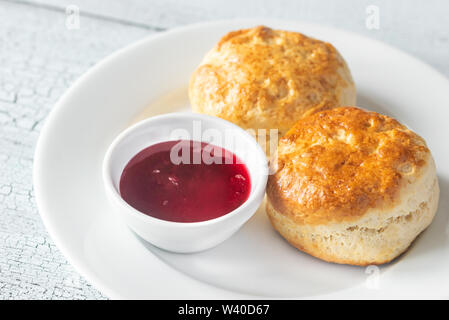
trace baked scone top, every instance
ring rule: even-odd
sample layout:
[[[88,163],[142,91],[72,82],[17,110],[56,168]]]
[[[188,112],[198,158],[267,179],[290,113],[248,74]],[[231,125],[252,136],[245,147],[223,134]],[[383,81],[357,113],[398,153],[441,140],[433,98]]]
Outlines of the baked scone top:
[[[262,129],[279,129],[282,135],[301,117],[312,112],[355,103],[355,90],[352,78],[344,60],[331,44],[294,32],[275,30],[262,26],[231,32],[223,37],[219,42],[205,57],[201,65],[196,69],[191,78],[189,90],[190,100],[195,111],[217,116],[235,123],[244,128]]]
[[[269,177],[267,188],[267,194],[272,205],[277,211],[290,216],[299,223],[318,224],[359,219],[369,208],[386,209],[395,205],[399,200],[401,188],[417,180],[429,161],[430,153],[424,140],[394,119],[374,112],[369,112],[353,107],[342,107],[317,113],[302,119],[280,140],[278,152],[277,172]]]

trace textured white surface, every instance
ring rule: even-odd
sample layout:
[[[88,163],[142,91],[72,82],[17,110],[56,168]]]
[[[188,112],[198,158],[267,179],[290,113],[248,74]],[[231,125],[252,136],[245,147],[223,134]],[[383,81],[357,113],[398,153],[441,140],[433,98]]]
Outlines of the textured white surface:
[[[87,69],[110,53],[134,41],[154,32],[194,22],[237,17],[267,17],[315,22],[357,32],[384,41],[415,55],[449,76],[449,22],[446,17],[449,12],[449,2],[442,0],[420,1],[416,0],[380,1],[351,0],[343,1],[277,1],[205,0],[175,1],[171,0],[147,1],[74,0],[8,1],[0,0],[0,299],[96,299],[105,297],[84,281],[63,258],[44,229],[35,205],[31,178],[34,147],[43,121],[53,105],[68,86]],[[67,4],[75,4],[81,9],[80,30],[68,30],[65,25],[65,8]],[[370,4],[378,6],[380,14],[379,30],[368,30],[365,25],[366,9]]]

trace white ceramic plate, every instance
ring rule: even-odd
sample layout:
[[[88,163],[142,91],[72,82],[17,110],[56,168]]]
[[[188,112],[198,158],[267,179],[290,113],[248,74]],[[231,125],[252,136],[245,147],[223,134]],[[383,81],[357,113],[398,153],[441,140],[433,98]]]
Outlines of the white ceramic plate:
[[[109,297],[116,298],[392,298],[449,298],[449,230],[448,226],[449,190],[449,151],[447,140],[449,136],[449,81],[431,68],[410,56],[386,45],[354,34],[325,27],[294,22],[248,20],[210,23],[186,27],[153,36],[121,50],[97,65],[75,83],[54,108],[47,120],[38,143],[35,158],[34,179],[37,202],[45,225],[59,248],[82,275]],[[188,109],[187,88],[189,77],[204,55],[222,35],[229,31],[260,24],[298,31],[334,43],[348,62],[357,85],[359,106],[394,116],[415,130],[427,140],[436,160],[441,190],[440,206],[435,221],[419,238],[408,252],[393,263],[379,268],[362,268],[326,263],[302,253],[288,245],[270,226],[263,208],[233,237],[214,249],[196,254],[173,254],[159,250],[136,237],[112,212],[106,199],[101,177],[101,163],[107,147],[117,134],[138,118],[163,113]]]

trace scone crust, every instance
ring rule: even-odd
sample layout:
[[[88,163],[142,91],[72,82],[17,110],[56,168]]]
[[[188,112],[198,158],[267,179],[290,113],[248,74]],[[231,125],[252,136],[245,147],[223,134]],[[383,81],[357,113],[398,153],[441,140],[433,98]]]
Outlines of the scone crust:
[[[268,200],[266,208],[269,219],[276,230],[293,246],[300,250],[325,261],[341,264],[348,264],[361,266],[378,265],[390,262],[405,252],[420,233],[428,227],[434,218],[438,206],[439,192],[438,181],[434,172],[434,167],[431,166],[419,185],[420,194],[417,199],[411,194],[412,199],[405,199],[402,204],[392,211],[387,213],[380,211],[373,211],[368,218],[353,222],[345,222],[327,225],[302,225],[297,223],[289,217],[275,210]]]
[[[269,177],[267,187],[267,196],[274,209],[300,224],[314,225],[358,220],[370,210],[389,210],[401,202],[404,190],[420,178],[423,171],[433,160],[424,140],[394,119],[374,112],[369,112],[353,107],[342,107],[316,113],[300,120],[280,141],[277,156],[277,171]]]
[[[355,88],[349,69],[340,54],[331,44],[311,38],[296,32],[274,30],[264,26],[232,32],[223,37],[219,42],[206,56],[201,64],[192,75],[189,88],[189,95],[193,110],[198,112],[217,116],[235,123],[243,128],[260,129],[278,129],[282,135],[299,119],[314,112],[339,106],[355,104]]]

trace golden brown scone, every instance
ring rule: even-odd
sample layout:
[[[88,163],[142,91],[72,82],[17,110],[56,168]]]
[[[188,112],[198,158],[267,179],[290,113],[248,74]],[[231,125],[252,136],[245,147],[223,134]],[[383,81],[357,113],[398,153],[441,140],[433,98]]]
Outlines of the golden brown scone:
[[[416,237],[431,223],[438,205],[439,189],[434,160],[423,139],[392,118],[373,112],[369,112],[353,107],[341,107],[313,114],[298,121],[280,141],[277,156],[276,172],[269,177],[267,188],[267,211],[274,228],[291,244],[301,250],[321,259],[331,262],[358,265],[382,264],[390,261],[405,251]]]
[[[245,129],[278,129],[282,136],[299,119],[308,114],[318,111],[344,105],[354,105],[356,97],[355,87],[349,69],[340,54],[331,44],[311,38],[299,33],[271,29],[260,25],[259,27],[231,32],[225,35],[207,55],[191,77],[189,89],[190,102],[194,111],[216,116],[230,121]]]

